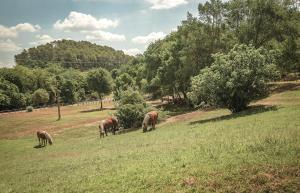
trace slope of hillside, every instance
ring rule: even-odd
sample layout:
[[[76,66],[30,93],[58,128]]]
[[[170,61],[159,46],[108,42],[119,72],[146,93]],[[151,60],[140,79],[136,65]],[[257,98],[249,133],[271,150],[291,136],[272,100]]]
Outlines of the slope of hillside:
[[[42,190],[46,192],[185,192],[300,192],[300,164],[299,160],[300,144],[300,89],[293,90],[281,92],[271,96],[259,104],[260,100],[248,110],[237,114],[231,114],[228,110],[220,109],[204,112],[180,119],[159,125],[154,132],[143,133],[139,130],[115,136],[110,135],[103,139],[99,139],[97,128],[93,126],[81,127],[54,134],[54,145],[37,149],[33,148],[37,143],[35,136],[28,136],[13,140],[0,140],[0,151],[1,155],[0,164],[0,188],[2,192],[38,192]],[[267,107],[262,104],[269,99]]]

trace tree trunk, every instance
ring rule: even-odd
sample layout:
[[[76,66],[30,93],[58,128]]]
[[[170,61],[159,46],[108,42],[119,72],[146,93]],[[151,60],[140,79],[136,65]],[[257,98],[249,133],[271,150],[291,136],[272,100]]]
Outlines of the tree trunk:
[[[101,105],[100,109],[102,110],[103,109],[103,105],[102,96],[99,94]]]
[[[60,103],[60,92],[57,88],[56,93],[56,98],[58,113],[58,120],[57,118],[58,121],[61,120],[61,116]]]

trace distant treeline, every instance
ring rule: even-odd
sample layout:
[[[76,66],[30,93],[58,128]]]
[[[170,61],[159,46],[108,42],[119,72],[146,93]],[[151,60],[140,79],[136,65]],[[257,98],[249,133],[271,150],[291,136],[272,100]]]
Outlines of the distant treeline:
[[[118,68],[122,64],[127,63],[132,57],[124,54],[123,51],[117,51],[110,47],[97,45],[87,41],[81,41],[77,42],[72,40],[60,40],[24,50],[15,56],[16,64],[32,68],[38,67],[43,68],[47,67],[51,64],[55,63],[59,65],[64,68],[71,68],[83,70],[87,70],[93,68],[101,67],[110,70],[114,68]]]
[[[185,104],[226,106],[233,111],[239,111],[245,108],[251,100],[267,95],[266,82],[287,74],[300,72],[300,20],[299,3],[295,0],[230,0],[226,2],[219,0],[211,0],[203,4],[199,3],[197,16],[188,13],[186,18],[176,30],[163,39],[150,44],[144,54],[133,58],[111,48],[97,45],[84,41],[78,42],[67,40],[57,41],[26,50],[14,57],[18,65],[12,69],[0,68],[0,109],[6,109],[22,107],[33,104],[53,104],[58,93],[64,103],[73,103],[99,97],[113,92],[115,100],[120,100],[125,90],[138,91],[151,94],[155,97],[169,95],[183,100]]]

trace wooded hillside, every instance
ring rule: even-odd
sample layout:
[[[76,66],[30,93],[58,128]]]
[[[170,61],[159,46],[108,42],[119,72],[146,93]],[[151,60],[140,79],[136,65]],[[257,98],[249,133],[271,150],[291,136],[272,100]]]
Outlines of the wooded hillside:
[[[73,68],[83,70],[100,67],[110,70],[128,62],[131,57],[123,53],[123,51],[118,51],[110,47],[106,46],[97,45],[87,41],[60,40],[56,41],[35,47],[24,50],[19,54],[15,56],[16,63],[28,67],[39,67],[43,68],[47,67],[52,63],[58,64],[65,68]]]

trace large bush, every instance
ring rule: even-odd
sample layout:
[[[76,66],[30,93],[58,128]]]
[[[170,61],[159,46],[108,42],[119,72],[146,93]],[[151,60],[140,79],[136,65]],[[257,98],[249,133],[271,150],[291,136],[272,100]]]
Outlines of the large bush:
[[[121,106],[120,106],[117,111],[116,115],[121,125],[125,128],[123,129],[131,128],[136,127],[134,128],[141,126],[142,121],[145,113],[145,106],[142,104],[126,104]]]
[[[199,75],[192,78],[192,84],[191,91],[189,94],[189,98],[196,104],[203,102],[213,105],[229,108],[233,112],[244,110],[251,101],[268,95],[268,90],[267,84],[270,80],[275,79],[279,75],[273,62],[273,54],[263,49],[256,49],[252,46],[241,45],[237,45],[227,54],[214,54],[214,63],[209,67],[203,69]]]
[[[118,106],[117,110],[116,115],[121,124],[125,129],[134,127],[138,127],[141,126],[141,125],[144,115],[147,111],[147,106],[145,101],[139,92],[130,89],[126,91],[125,91],[121,94],[120,99],[118,102]]]
[[[33,93],[32,100],[35,106],[36,105],[42,105],[46,104],[49,100],[49,96],[48,92],[44,89],[39,89],[37,90]]]
[[[142,105],[146,106],[146,103],[142,95],[137,91],[135,91],[131,89],[130,89],[126,91],[124,91],[121,95],[120,100],[118,100],[118,105],[121,106],[127,104],[144,104]]]
[[[26,103],[26,99],[24,94],[19,92],[19,90],[17,86],[9,81],[0,78],[0,110],[12,109],[16,109],[24,107]]]

